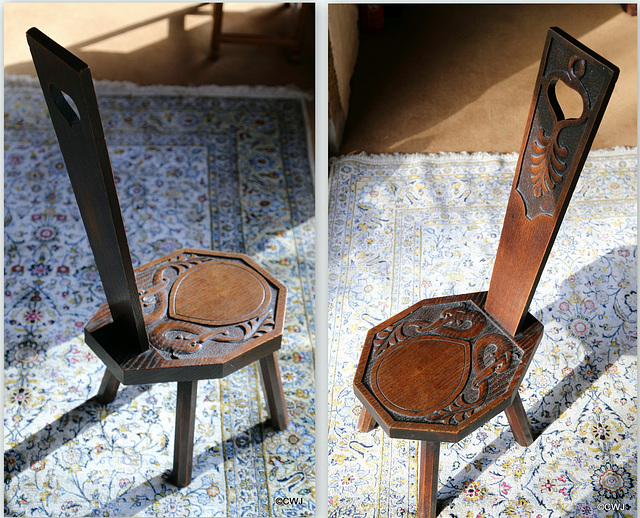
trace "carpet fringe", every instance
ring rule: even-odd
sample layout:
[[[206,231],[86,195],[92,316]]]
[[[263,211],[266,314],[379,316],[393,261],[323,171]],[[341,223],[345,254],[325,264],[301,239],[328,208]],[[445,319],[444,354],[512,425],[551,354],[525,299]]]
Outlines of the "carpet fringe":
[[[426,162],[455,161],[465,162],[472,161],[496,160],[507,161],[517,161],[518,153],[461,152],[445,152],[422,154],[424,153],[416,153],[408,154],[404,153],[382,154],[371,154],[363,152],[353,154],[330,157],[330,167],[342,161],[349,160],[353,160],[368,164],[400,164]],[[592,150],[588,156],[598,157],[611,156],[622,153],[627,153],[638,152],[637,147],[618,146],[611,148]]]
[[[310,101],[314,99],[312,92],[306,92],[294,85],[282,86],[263,86],[235,85],[231,86],[209,85],[190,86],[168,85],[140,85],[127,81],[93,80],[97,94],[157,95],[211,96],[216,97],[244,97],[300,99]],[[4,88],[29,87],[40,86],[37,78],[26,75],[18,75],[6,74],[4,80]]]

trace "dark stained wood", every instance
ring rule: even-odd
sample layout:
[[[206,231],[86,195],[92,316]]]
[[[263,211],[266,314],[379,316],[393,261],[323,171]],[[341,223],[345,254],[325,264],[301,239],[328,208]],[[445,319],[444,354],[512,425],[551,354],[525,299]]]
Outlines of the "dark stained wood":
[[[172,381],[178,382],[174,467],[171,480],[181,488],[191,482],[197,380],[223,377],[258,360],[265,387],[265,395],[274,428],[282,430],[289,424],[276,353],[282,342],[286,302],[286,287],[245,254],[183,248],[133,270],[91,77],[88,66],[34,28],[27,35],[41,84],[106,293],[107,300],[85,327],[85,341],[108,367],[95,401],[105,404],[115,399],[119,384],[143,384]],[[63,92],[75,100],[69,102]]]
[[[511,333],[515,333],[527,311],[568,205],[618,76],[618,68],[593,52],[559,29],[553,27],[548,33],[511,193],[509,200],[486,305],[487,310]],[[555,86],[560,81],[578,92],[583,100],[583,113],[578,119],[565,119],[555,95]]]
[[[101,404],[106,404],[110,403],[115,399],[120,383],[116,377],[107,369],[106,369],[99,389],[97,394],[94,398],[95,401]]]
[[[359,418],[358,423],[358,427],[359,431],[366,433],[372,430],[377,426],[377,422],[374,419],[370,412],[363,406],[361,409]]]
[[[117,330],[110,317],[108,305],[103,305],[85,327],[85,339],[90,348],[99,356],[123,384],[135,384],[222,378],[278,350],[281,345],[286,302],[286,287],[247,256],[242,254],[184,248],[142,266],[135,271],[151,349],[141,354],[121,353],[115,346]],[[181,277],[195,270],[199,281],[198,291],[181,289]],[[230,319],[220,318],[223,301],[229,308]],[[211,300],[208,294],[198,297],[201,291],[209,290],[220,295],[216,300]],[[227,275],[222,286],[216,269],[219,265]],[[209,280],[200,273],[212,274]],[[187,304],[181,301],[182,296],[187,298]],[[264,298],[268,304],[257,303]],[[192,318],[187,312],[197,315]],[[210,313],[209,319],[202,317]]]
[[[533,443],[531,428],[517,391],[542,337],[544,327],[528,312],[528,308],[618,75],[617,68],[557,28],[551,28],[548,32],[522,148],[512,187],[489,291],[423,300],[372,328],[367,334],[354,380],[354,392],[363,405],[358,426],[361,431],[370,431],[376,421],[391,438],[421,440],[418,517],[430,517],[436,514],[438,455],[440,441],[457,442],[504,410],[516,439],[525,448]],[[577,119],[566,119],[554,94],[559,81],[580,93],[584,110]]]
[[[125,231],[89,67],[34,27],[26,33],[34,63],[72,185],[98,269],[112,316],[121,334],[119,344],[135,352],[142,352],[149,348]],[[75,105],[74,109],[63,94],[67,94]]]
[[[243,33],[227,33],[223,32],[223,22],[224,12],[223,7],[224,3],[213,3],[213,17],[211,43],[209,57],[212,60],[218,60],[220,53],[220,43],[248,44],[253,45],[267,45],[284,47],[291,49],[290,56],[291,61],[296,62],[300,61],[301,57],[301,52],[304,35],[304,24],[314,5],[313,3],[304,3],[296,5],[298,10],[295,20],[295,25],[292,37],[282,36],[251,34]]]
[[[526,447],[530,446],[533,442],[533,436],[530,424],[525,412],[522,401],[519,395],[517,392],[513,403],[505,409],[506,414],[508,418],[511,429],[517,441],[521,446]]]
[[[274,429],[279,430],[285,430],[288,426],[289,420],[279,368],[277,354],[275,352],[266,356],[259,360],[260,373],[266,401],[271,423]]]
[[[193,453],[193,445],[195,425],[195,415],[197,392],[197,379],[196,381],[180,382],[177,385],[177,396],[176,415],[175,438],[173,467],[171,478],[172,482],[179,487],[186,487],[191,483],[192,475]]]
[[[220,48],[220,38],[222,26],[223,12],[223,3],[214,3],[212,7],[213,8],[212,15],[213,13],[212,31],[209,58],[214,61],[219,58]]]
[[[437,514],[436,510],[437,504],[438,468],[440,446],[440,442],[425,441],[421,441],[420,445],[419,460],[418,504],[417,513],[419,518],[435,518]]]

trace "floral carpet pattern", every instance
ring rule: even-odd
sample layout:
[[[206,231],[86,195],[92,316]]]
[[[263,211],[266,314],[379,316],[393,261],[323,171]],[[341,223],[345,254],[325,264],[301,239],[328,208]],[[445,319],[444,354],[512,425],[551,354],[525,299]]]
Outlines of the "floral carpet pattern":
[[[510,517],[635,517],[637,481],[636,325],[637,307],[636,149],[593,151],[588,159],[531,306],[531,312],[545,324],[545,334],[519,392],[537,438],[530,448],[519,447],[511,432],[503,413],[456,444],[442,443],[438,487],[440,516],[453,518]],[[418,471],[416,441],[390,440],[379,427],[367,434],[357,431],[360,406],[352,391],[353,378],[367,330],[423,298],[487,290],[516,163],[517,155],[447,154],[441,155],[346,156],[332,160],[329,224],[329,510],[332,517],[398,518],[416,515]]]
[[[105,368],[83,341],[82,329],[104,298],[102,288],[39,85],[25,78],[5,78],[5,367],[4,374],[5,516],[309,516],[314,514],[315,473],[314,320],[314,197],[304,106],[300,97],[209,95],[202,88],[182,91],[97,82],[96,90],[135,267],[183,246],[247,253],[289,288],[284,337],[279,357],[291,426],[279,433],[266,424],[267,413],[255,363],[221,380],[201,381],[198,386],[193,475],[191,486],[179,490],[166,480],[172,466],[176,384],[163,384],[121,387],[114,402],[105,406],[93,402]]]

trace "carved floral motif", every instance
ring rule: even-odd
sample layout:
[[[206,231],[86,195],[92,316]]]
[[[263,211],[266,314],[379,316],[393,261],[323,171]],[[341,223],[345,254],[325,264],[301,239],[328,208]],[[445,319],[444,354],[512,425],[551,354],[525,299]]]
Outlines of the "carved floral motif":
[[[532,143],[533,154],[531,158],[531,179],[534,196],[539,197],[547,193],[563,180],[562,173],[567,169],[567,163],[561,160],[567,158],[569,151],[566,146],[561,146],[557,140],[557,131],[550,137],[546,136],[544,130],[540,127],[537,137]]]
[[[560,144],[558,139],[561,131],[568,126],[574,126],[584,123],[585,113],[578,119],[565,119],[555,96],[555,87],[558,81],[561,81],[578,92],[582,98],[585,105],[588,97],[585,89],[580,80],[586,69],[586,61],[575,56],[569,59],[568,69],[551,73],[546,79],[543,85],[547,92],[547,100],[553,120],[553,126],[549,136],[541,126],[532,142],[531,169],[532,194],[536,197],[541,197],[549,192],[564,180],[563,174],[568,166],[567,159],[569,155],[568,147]]]

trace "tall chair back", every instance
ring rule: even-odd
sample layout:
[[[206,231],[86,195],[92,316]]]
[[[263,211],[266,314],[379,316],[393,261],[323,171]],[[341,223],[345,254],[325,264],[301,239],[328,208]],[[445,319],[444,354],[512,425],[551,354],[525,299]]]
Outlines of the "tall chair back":
[[[52,40],[35,27],[27,31],[27,39],[52,121],[98,269],[113,320],[117,325],[121,339],[121,346],[132,352],[144,352],[149,346],[128,244],[94,88],[88,65]]]
[[[604,113],[619,73],[618,68],[556,27],[549,29],[540,66],[522,146],[512,187],[485,307],[510,333],[515,335],[526,314],[592,143]],[[565,118],[555,91],[561,82],[578,93],[583,103],[582,114],[577,118]]]

